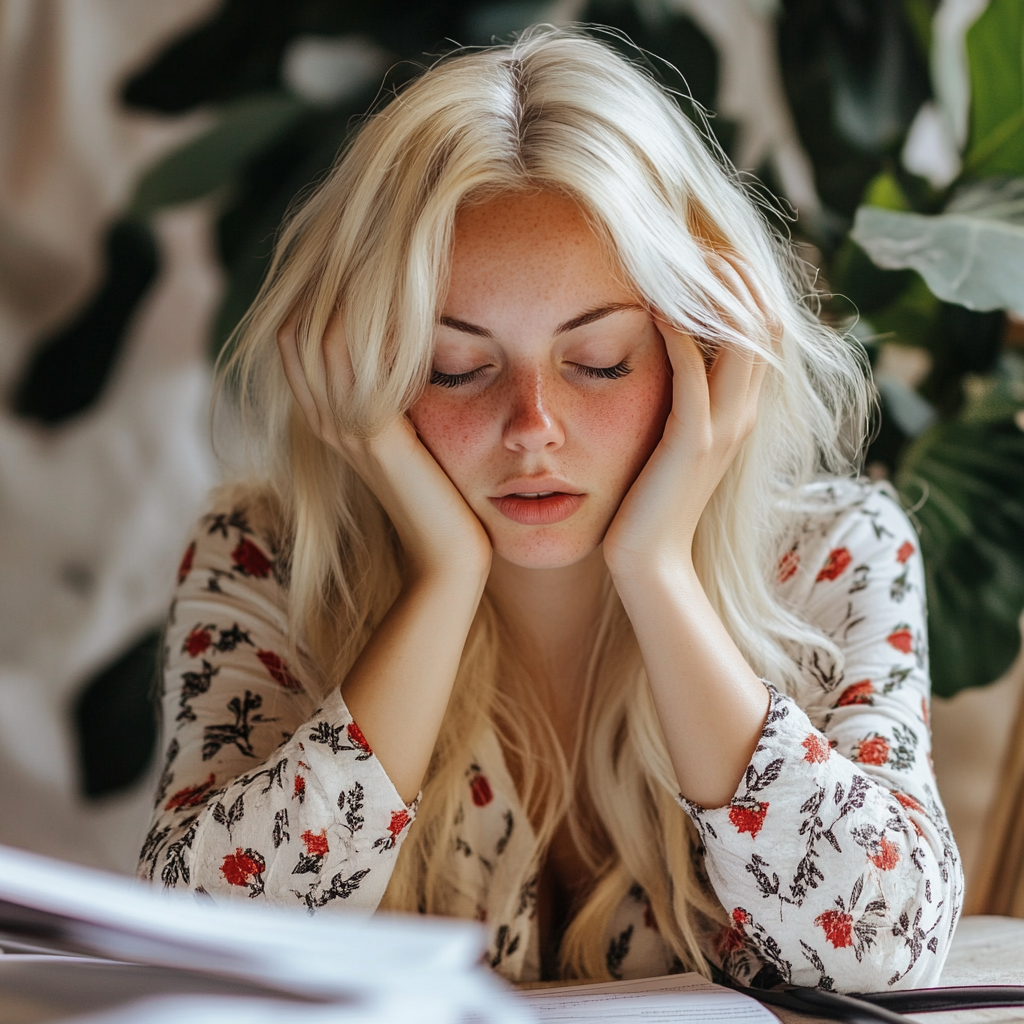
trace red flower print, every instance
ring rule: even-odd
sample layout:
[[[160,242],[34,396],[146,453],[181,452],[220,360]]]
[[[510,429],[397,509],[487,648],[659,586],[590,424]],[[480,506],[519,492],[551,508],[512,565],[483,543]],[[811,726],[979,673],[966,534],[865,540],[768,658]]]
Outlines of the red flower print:
[[[794,576],[798,570],[800,563],[800,555],[795,548],[786,552],[779,561],[777,568],[777,580],[780,584],[785,582]]]
[[[215,776],[212,772],[204,782],[195,786],[185,788],[173,794],[165,805],[165,811],[179,808],[190,808],[203,804],[206,795],[215,783]]]
[[[477,773],[472,778],[470,782],[471,795],[474,806],[483,807],[489,804],[493,799],[493,793],[487,777],[483,774]]]
[[[305,791],[306,787],[306,781],[303,776],[296,774],[294,778],[293,789],[293,799],[297,798],[300,803],[304,802]]]
[[[213,641],[212,635],[209,630],[197,626],[188,635],[185,639],[182,646],[182,651],[187,653],[191,657],[196,657],[205,652],[211,645]]]
[[[874,692],[873,684],[869,678],[851,685],[844,690],[837,701],[836,707],[845,707],[855,705],[869,705],[873,703],[871,696]]]
[[[247,886],[265,870],[265,860],[255,851],[236,848],[235,854],[226,855],[221,868],[221,872],[229,884],[237,886]]]
[[[748,923],[750,918],[748,912],[741,908],[735,908],[731,915],[734,922],[738,925],[740,925]]]
[[[745,935],[741,928],[735,926],[723,928],[719,936],[718,943],[719,953],[724,956],[743,948],[745,943]]]
[[[263,664],[272,678],[280,685],[287,690],[294,692],[302,690],[302,684],[292,676],[283,660],[275,652],[264,650],[257,650],[257,657]]]
[[[322,829],[318,834],[308,830],[302,833],[301,838],[306,848],[307,853],[311,856],[318,857],[324,857],[329,851],[329,847],[326,835],[326,831]]]
[[[656,932],[660,932],[650,901],[645,904],[644,915],[644,924],[646,928],[654,930]]]
[[[908,794],[898,791],[893,791],[893,795],[898,802],[906,809],[920,813],[924,813],[925,809],[917,800]]]
[[[896,559],[899,564],[905,564],[915,551],[915,546],[909,541],[904,541],[897,552]]]
[[[900,625],[886,638],[890,646],[905,654],[909,654],[913,653],[913,637],[909,626],[904,625]]]
[[[251,541],[243,537],[231,553],[234,568],[246,575],[264,579],[270,575],[273,564],[269,558]]]
[[[809,733],[801,743],[805,750],[804,760],[809,763],[823,763],[829,759],[831,752],[831,748],[826,738],[818,733]]]
[[[898,847],[884,836],[880,842],[879,852],[869,858],[874,865],[881,870],[887,871],[893,869],[900,859],[900,855]]]
[[[855,760],[861,763],[878,766],[885,765],[888,760],[890,750],[888,741],[882,736],[877,734],[861,740],[858,745],[857,754]]]
[[[401,832],[409,823],[410,817],[407,810],[403,809],[404,810],[392,812],[391,819],[388,829],[391,837],[392,846]]]
[[[191,570],[196,549],[196,542],[193,541],[189,546],[184,553],[178,568],[177,581],[179,585],[185,580]]]
[[[816,582],[834,580],[844,572],[853,560],[850,553],[844,546],[830,552],[824,565],[816,576]]]
[[[839,910],[828,910],[817,917],[814,923],[824,929],[826,939],[837,949],[848,947],[852,945],[852,916]]]
[[[346,732],[349,742],[355,747],[362,750],[367,755],[372,754],[372,749],[358,725],[354,721],[347,726]]]
[[[740,804],[732,805],[729,812],[729,820],[739,833],[749,832],[753,839],[762,828],[769,804],[765,802],[759,802],[752,806]]]

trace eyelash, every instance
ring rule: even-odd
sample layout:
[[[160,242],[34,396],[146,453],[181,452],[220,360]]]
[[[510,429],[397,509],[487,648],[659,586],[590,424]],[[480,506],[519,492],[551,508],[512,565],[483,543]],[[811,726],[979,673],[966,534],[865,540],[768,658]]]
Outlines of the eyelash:
[[[477,379],[485,371],[485,366],[464,373],[458,374],[447,374],[437,370],[433,370],[429,382],[433,385],[449,388],[454,388],[466,385]],[[585,376],[597,379],[621,379],[633,370],[626,359],[610,367],[592,367],[576,364],[575,370]]]

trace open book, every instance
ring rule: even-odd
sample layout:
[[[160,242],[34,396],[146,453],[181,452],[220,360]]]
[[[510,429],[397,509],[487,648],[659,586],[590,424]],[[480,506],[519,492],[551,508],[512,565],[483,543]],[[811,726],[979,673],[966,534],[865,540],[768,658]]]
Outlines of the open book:
[[[5,1024],[67,1019],[89,1012],[92,1023],[244,1021],[280,1024],[404,1021],[426,1024],[472,1020],[481,1024],[524,1024],[528,1021],[777,1021],[773,1015],[753,1000],[689,974],[629,983],[542,989],[516,995],[483,966],[484,931],[474,923],[414,916],[346,914],[310,916],[303,911],[236,902],[215,904],[209,899],[155,889],[133,881],[0,846],[0,950],[20,955],[0,955],[0,1014]]]

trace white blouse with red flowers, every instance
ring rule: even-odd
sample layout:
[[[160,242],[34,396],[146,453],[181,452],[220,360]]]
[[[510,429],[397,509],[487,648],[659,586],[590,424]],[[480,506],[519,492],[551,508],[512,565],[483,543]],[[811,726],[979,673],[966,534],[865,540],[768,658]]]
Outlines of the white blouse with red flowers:
[[[786,696],[773,690],[761,741],[730,804],[711,811],[679,798],[700,834],[705,872],[730,924],[701,922],[706,958],[742,983],[790,982],[858,992],[935,983],[962,903],[962,874],[929,762],[928,687],[923,574],[916,536],[905,515],[882,489],[834,484],[813,489],[822,510],[802,515],[777,569],[781,597],[834,640],[846,655],[841,671],[821,649],[805,651],[798,690]],[[318,707],[285,658],[287,579],[277,551],[243,507],[217,509],[202,520],[183,558],[166,636],[164,708],[165,753],[153,824],[141,852],[140,875],[168,886],[201,891],[215,900],[238,896],[325,912],[376,909],[417,809],[403,802],[335,689]],[[466,799],[457,813],[458,839],[447,855],[451,915],[484,921],[490,931],[490,964],[512,981],[539,977],[535,866],[531,830],[495,735],[488,733],[465,768]],[[615,978],[653,976],[679,969],[641,887],[633,886],[613,916],[606,937],[608,971]]]

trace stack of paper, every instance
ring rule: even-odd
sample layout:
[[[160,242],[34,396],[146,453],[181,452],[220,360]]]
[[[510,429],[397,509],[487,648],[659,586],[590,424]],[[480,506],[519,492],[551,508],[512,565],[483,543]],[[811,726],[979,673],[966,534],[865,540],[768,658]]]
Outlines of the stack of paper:
[[[307,913],[235,902],[218,904],[0,846],[0,948],[51,950],[122,962],[16,955],[0,956],[0,1020],[5,1024],[57,1020],[89,1011],[102,1011],[104,1021],[230,1021],[237,1010],[248,1021],[291,1021],[383,1022],[413,1021],[443,1024],[470,1019],[486,1024],[522,1024],[530,1015],[480,962],[484,947],[483,931],[472,923],[414,917],[346,915],[309,917]],[[171,993],[190,996],[188,1008],[172,1004],[125,1007],[137,998]]]

